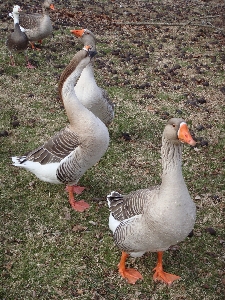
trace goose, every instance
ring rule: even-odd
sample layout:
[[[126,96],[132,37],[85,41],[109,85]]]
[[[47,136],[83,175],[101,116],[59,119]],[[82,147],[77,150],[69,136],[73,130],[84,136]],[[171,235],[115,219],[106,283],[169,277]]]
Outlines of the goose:
[[[176,244],[184,240],[192,230],[195,222],[196,214],[196,207],[190,196],[182,174],[182,143],[187,143],[194,147],[196,143],[192,138],[187,125],[183,119],[177,118],[173,118],[168,121],[165,127],[162,137],[161,158],[162,156],[162,181],[160,186],[144,189],[134,191],[124,196],[117,192],[113,191],[107,197],[110,212],[109,221],[109,227],[112,232],[116,244],[122,251],[121,259],[118,266],[120,275],[128,281],[128,283],[135,284],[136,280],[144,278],[136,269],[129,269],[125,267],[126,260],[129,255],[133,257],[140,257],[146,252],[157,252],[158,260],[154,272],[153,279],[169,284],[181,277],[167,273],[163,269],[162,260],[163,252],[171,246]]]
[[[14,21],[14,31],[7,36],[6,45],[10,53],[10,62],[12,66],[15,66],[15,61],[12,53],[15,52],[24,52],[27,64],[27,68],[34,68],[28,60],[28,58],[26,52],[28,44],[28,39],[26,35],[21,29],[19,25],[19,13],[22,11],[19,5],[15,5],[13,8],[13,12],[9,14],[9,15],[13,17]]]
[[[53,30],[52,24],[49,15],[49,11],[50,9],[54,10],[54,4],[52,0],[45,0],[42,5],[42,14],[38,13],[26,14],[21,14],[20,19],[20,25],[23,27],[32,47],[32,49],[36,49],[33,43],[35,41],[39,41],[41,44],[43,39],[51,35]]]
[[[69,193],[69,202],[74,210],[81,212],[88,208],[89,204],[82,200],[78,202],[74,197],[74,192],[78,194],[82,191],[81,187],[77,186],[78,181],[86,171],[98,162],[105,153],[108,147],[109,141],[109,135],[107,127],[95,115],[82,105],[76,96],[74,89],[74,84],[79,77],[82,71],[90,62],[96,52],[91,50],[91,46],[86,46],[77,53],[62,73],[60,84],[60,95],[63,100],[69,122],[68,126],[57,133],[42,145],[34,150],[23,156],[12,157],[13,166],[21,167],[35,174],[40,180],[56,184],[63,183],[67,185],[67,189]]]
[[[95,80],[94,75],[94,71],[92,63],[84,69],[75,87],[75,91],[78,98],[84,106],[94,113],[107,127],[113,121],[114,117],[114,105],[109,98],[108,93],[102,88],[98,86]],[[94,35],[90,30],[86,29],[81,29],[79,30],[71,30],[71,33],[81,40],[84,45],[91,45],[96,50],[96,39]]]

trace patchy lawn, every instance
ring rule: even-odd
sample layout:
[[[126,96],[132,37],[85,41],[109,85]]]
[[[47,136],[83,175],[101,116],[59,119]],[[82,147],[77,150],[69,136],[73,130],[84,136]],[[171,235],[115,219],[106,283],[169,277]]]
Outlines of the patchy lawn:
[[[0,299],[108,299],[124,300],[199,299],[224,299],[225,295],[224,165],[225,157],[224,105],[225,101],[225,36],[224,1],[77,1],[55,1],[56,10],[50,14],[54,25],[54,36],[44,40],[40,51],[28,51],[29,60],[37,67],[32,70],[25,69],[24,54],[15,55],[16,67],[9,66],[9,57],[5,42],[7,35],[14,26],[8,15],[14,4],[20,4],[25,12],[35,8],[35,2],[40,7],[39,1],[0,1],[1,14],[0,43],[1,118],[0,124],[1,158],[0,185],[1,191],[1,241],[2,280]],[[191,195],[197,206],[197,219],[192,236],[165,252],[164,264],[167,271],[178,275],[182,278],[169,287],[153,281],[152,276],[157,254],[149,253],[138,259],[129,259],[128,263],[139,270],[145,278],[134,285],[130,285],[118,275],[117,267],[121,252],[115,247],[108,225],[108,210],[105,196],[114,189],[124,193],[160,183],[161,167],[160,158],[161,136],[164,125],[170,117],[182,117],[187,121],[197,142],[196,148],[184,147],[183,156],[183,173]],[[44,142],[49,137],[67,124],[67,117],[57,92],[57,85],[60,74],[73,56],[82,46],[68,30],[81,27],[90,29],[96,34],[98,54],[95,59],[95,75],[99,85],[105,88],[116,105],[116,117],[109,129],[111,139],[108,151],[98,164],[86,172],[79,183],[88,188],[78,197],[92,204],[89,210],[81,214],[71,210],[63,185],[52,185],[40,181],[33,175],[11,165],[11,156],[23,154]]]

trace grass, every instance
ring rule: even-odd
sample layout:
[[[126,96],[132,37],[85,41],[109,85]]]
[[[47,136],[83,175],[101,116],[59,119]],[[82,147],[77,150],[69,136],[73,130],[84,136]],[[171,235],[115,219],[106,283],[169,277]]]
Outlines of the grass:
[[[1,155],[0,185],[1,191],[1,267],[1,274],[0,299],[107,299],[130,300],[202,299],[207,300],[224,299],[225,263],[224,208],[224,94],[220,91],[224,84],[224,63],[222,59],[224,48],[224,36],[210,29],[194,27],[177,28],[173,27],[133,26],[118,27],[109,21],[116,18],[135,22],[136,18],[150,14],[170,20],[174,13],[180,21],[178,1],[173,1],[175,6],[143,1],[139,3],[137,12],[134,4],[132,14],[123,14],[128,4],[124,1],[123,12],[116,3],[109,3],[107,8],[101,0],[96,7],[91,1],[86,1],[81,19],[63,18],[71,25],[63,25],[62,8],[74,10],[78,2],[70,1],[73,7],[66,7],[66,2],[60,5],[57,0],[59,12],[51,17],[55,22],[54,38],[45,40],[41,51],[35,52],[29,51],[29,58],[38,64],[35,70],[26,70],[23,54],[15,55],[17,65],[14,69],[8,65],[8,56],[4,41],[12,21],[4,17],[1,27],[0,85],[1,113],[0,127]],[[108,210],[105,196],[113,190],[125,193],[160,183],[161,168],[160,159],[161,136],[166,120],[173,116],[185,118],[198,142],[196,149],[184,147],[183,156],[183,173],[190,193],[197,206],[197,217],[193,236],[165,252],[164,266],[167,271],[182,277],[170,287],[152,281],[152,271],[156,262],[156,253],[148,253],[136,260],[130,258],[127,264],[138,269],[143,275],[144,279],[135,285],[130,285],[118,275],[117,266],[121,254],[114,244],[108,225]],[[109,128],[110,144],[108,151],[99,163],[85,173],[79,183],[87,188],[78,199],[84,199],[92,205],[89,210],[81,214],[71,211],[63,185],[52,185],[40,181],[33,175],[11,165],[11,156],[23,154],[44,142],[48,138],[67,124],[67,118],[57,93],[58,79],[65,66],[81,46],[69,33],[69,29],[79,28],[78,23],[94,31],[99,41],[95,72],[98,83],[107,90],[116,107],[116,118]],[[182,8],[189,14],[183,14],[185,19],[197,14],[208,14],[207,6],[196,6],[194,0]],[[107,14],[109,23],[91,19],[90,10],[96,14]],[[211,9],[210,14],[220,14],[219,5],[207,2]],[[167,70],[178,63],[181,67],[172,74]],[[205,97],[207,103],[189,103]],[[8,0],[5,15],[11,10],[12,3]],[[129,133],[131,141],[123,140],[123,133]],[[213,228],[217,234],[210,234],[206,228]],[[15,120],[19,121],[19,126],[12,125]],[[212,56],[216,56],[216,62],[211,62]],[[198,125],[203,125],[203,129],[198,131]],[[124,60],[130,52],[130,60]],[[202,85],[203,79],[210,85]],[[151,83],[146,88],[142,83]],[[119,49],[119,55],[112,54]],[[8,135],[4,136],[3,131],[7,131]]]

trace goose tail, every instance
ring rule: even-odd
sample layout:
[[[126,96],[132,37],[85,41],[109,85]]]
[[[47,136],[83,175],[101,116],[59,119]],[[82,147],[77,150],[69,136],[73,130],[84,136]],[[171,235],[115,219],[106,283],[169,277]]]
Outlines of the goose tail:
[[[12,161],[12,164],[15,166],[21,166],[26,159],[26,156],[20,156],[22,157],[14,156],[16,157],[11,157]]]
[[[115,191],[113,191],[108,195],[107,196],[107,200],[109,208],[111,207],[112,203],[112,202],[117,201],[121,201],[121,200],[123,197],[121,194]]]

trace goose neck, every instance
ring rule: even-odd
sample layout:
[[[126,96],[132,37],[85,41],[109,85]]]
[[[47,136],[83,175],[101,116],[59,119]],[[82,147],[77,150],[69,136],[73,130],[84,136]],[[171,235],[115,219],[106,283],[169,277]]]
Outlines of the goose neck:
[[[59,93],[62,101],[63,101],[69,121],[71,126],[75,126],[80,119],[81,113],[84,117],[89,112],[82,104],[78,99],[75,93],[74,88],[75,85],[81,74],[81,73],[86,66],[90,60],[89,56],[82,59],[83,60],[74,59],[71,61],[62,74],[60,79],[59,86]]]
[[[19,13],[13,13],[14,25],[18,23],[19,23]]]
[[[92,79],[94,76],[94,72],[93,68],[92,63],[89,63],[84,69],[82,72],[82,77],[85,76],[85,80],[89,80],[86,78],[88,78]]]
[[[162,143],[161,154],[162,160],[163,176],[170,175],[174,174],[172,175],[178,174],[179,176],[182,172],[182,144],[180,143],[175,144],[171,142],[164,137],[162,139]]]

